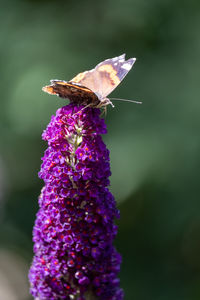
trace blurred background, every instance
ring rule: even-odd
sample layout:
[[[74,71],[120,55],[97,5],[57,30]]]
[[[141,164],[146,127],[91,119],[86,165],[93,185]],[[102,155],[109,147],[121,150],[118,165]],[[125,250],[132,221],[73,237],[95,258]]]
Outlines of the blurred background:
[[[89,0],[81,1],[12,0],[0,2],[0,73],[1,97],[0,120],[0,300],[31,300],[27,275],[32,258],[32,230],[38,206],[37,198],[44,183],[37,177],[46,143],[40,139],[42,133],[56,109],[66,104],[65,100],[42,93],[41,88],[54,78],[69,80],[78,73],[92,68],[102,60],[126,53],[128,58],[137,57],[136,63],[120,86],[113,92],[112,97],[124,98],[144,101],[142,105],[115,102],[115,109],[109,107],[106,119],[108,133],[104,138],[110,151],[112,172],[111,187],[121,211],[121,218],[119,222],[119,233],[115,244],[124,257],[120,276],[127,300],[200,300],[200,201],[199,197],[200,165],[200,81],[200,4],[199,0],[184,1],[180,0],[105,0],[97,1]]]

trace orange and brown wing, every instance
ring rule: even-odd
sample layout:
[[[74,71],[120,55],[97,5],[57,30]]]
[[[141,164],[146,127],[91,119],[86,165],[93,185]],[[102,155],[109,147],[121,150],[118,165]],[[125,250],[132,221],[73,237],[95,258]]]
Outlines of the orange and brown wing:
[[[62,98],[66,98],[73,102],[80,104],[87,104],[91,102],[96,104],[99,101],[96,95],[89,88],[76,84],[72,84],[72,83],[59,80],[51,80],[51,85],[43,87],[42,89],[43,91],[53,95],[56,95]]]
[[[72,79],[69,82],[77,84],[81,84],[80,85],[88,88],[94,92],[96,92],[98,89],[98,82],[96,76],[96,72],[95,68],[81,73],[80,73],[77,75]]]
[[[114,58],[108,59],[100,63],[93,69],[79,74],[69,82],[78,83],[92,90],[101,99],[103,99],[111,93],[119,84],[131,69],[136,59],[132,58],[128,60],[125,60],[125,54]]]

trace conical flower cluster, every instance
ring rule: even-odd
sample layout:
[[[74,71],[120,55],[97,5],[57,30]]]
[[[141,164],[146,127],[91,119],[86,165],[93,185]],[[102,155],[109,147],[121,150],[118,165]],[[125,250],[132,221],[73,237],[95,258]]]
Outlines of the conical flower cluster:
[[[118,230],[113,219],[120,217],[114,199],[108,188],[110,175],[109,152],[102,139],[101,134],[106,134],[106,127],[104,121],[100,116],[100,110],[96,108],[85,108],[70,104],[57,111],[56,116],[53,116],[42,136],[48,143],[48,147],[44,155],[39,177],[44,180],[45,185],[39,198],[39,208],[33,232],[34,250],[35,254],[29,274],[31,286],[31,292],[35,299],[42,300],[57,300],[61,299],[72,300],[119,300],[123,299],[123,292],[120,288],[117,276],[120,268],[121,258],[112,244]]]

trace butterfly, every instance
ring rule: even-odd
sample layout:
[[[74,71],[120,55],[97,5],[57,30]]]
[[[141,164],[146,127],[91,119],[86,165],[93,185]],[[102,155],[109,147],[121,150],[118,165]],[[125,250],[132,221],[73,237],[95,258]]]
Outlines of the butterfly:
[[[131,58],[125,61],[125,54],[109,59],[107,59],[100,63],[93,69],[80,73],[69,81],[57,80],[50,80],[51,84],[42,88],[43,91],[53,95],[56,95],[62,98],[66,98],[70,100],[70,102],[76,103],[77,105],[81,105],[93,107],[104,107],[109,104],[113,105],[111,101],[107,96],[117,87],[130,70],[135,62],[137,58]]]

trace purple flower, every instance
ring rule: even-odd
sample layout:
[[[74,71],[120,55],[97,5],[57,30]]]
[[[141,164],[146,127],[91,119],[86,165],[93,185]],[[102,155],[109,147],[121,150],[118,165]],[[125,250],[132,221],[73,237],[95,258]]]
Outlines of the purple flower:
[[[48,143],[48,148],[45,152],[39,175],[45,184],[39,197],[39,208],[33,232],[34,250],[35,254],[29,274],[29,278],[31,285],[31,292],[35,299],[44,300],[53,299],[74,299],[85,300],[89,299],[116,300],[123,300],[123,292],[119,285],[118,273],[120,268],[121,258],[113,246],[113,240],[118,232],[113,220],[119,216],[114,198],[108,189],[110,172],[109,153],[101,137],[106,131],[104,120],[100,118],[100,110],[95,108],[86,108],[82,110],[73,103],[57,110],[56,116],[53,116],[42,136]]]

